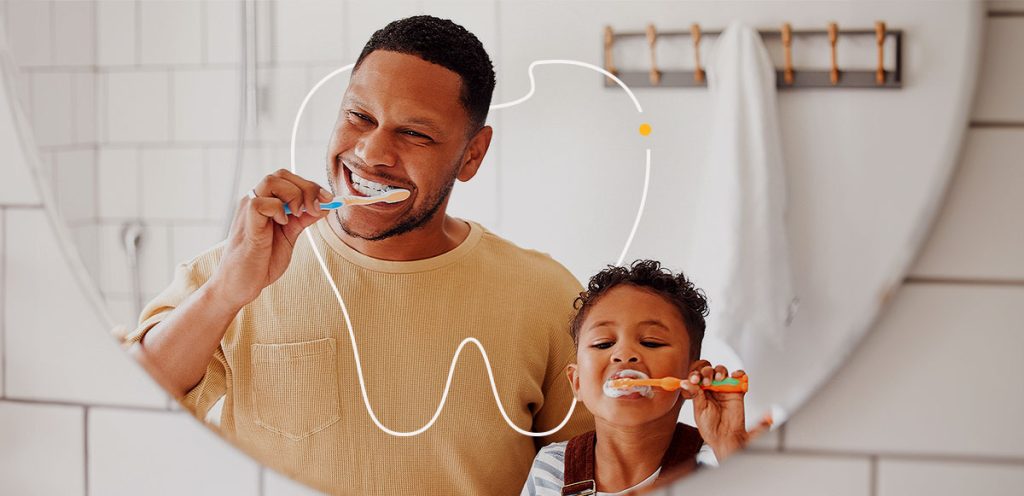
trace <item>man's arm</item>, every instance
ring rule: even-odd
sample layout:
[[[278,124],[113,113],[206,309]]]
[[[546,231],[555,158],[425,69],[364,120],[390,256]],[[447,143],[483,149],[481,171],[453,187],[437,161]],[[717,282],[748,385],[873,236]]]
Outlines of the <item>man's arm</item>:
[[[283,168],[263,178],[250,195],[241,199],[219,262],[212,276],[193,292],[130,348],[132,353],[164,388],[179,398],[198,384],[231,322],[243,307],[257,298],[263,289],[278,279],[288,267],[297,238],[303,230],[324,216],[328,211],[320,209],[320,201],[330,201],[332,194],[315,183],[304,179]],[[283,212],[286,203],[294,214],[290,217]]]

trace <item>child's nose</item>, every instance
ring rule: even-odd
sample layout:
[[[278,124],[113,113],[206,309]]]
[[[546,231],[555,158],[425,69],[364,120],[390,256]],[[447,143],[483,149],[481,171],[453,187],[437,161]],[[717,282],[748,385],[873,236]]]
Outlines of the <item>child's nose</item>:
[[[635,363],[639,362],[639,354],[635,352],[632,348],[627,347],[623,347],[616,351],[612,356],[613,362],[618,363],[626,362],[631,363]]]

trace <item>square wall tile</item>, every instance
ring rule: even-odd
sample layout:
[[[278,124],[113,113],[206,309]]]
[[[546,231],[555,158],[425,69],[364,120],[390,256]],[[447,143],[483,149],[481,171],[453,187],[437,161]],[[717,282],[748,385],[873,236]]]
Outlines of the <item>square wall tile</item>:
[[[6,396],[10,398],[144,406],[163,405],[166,396],[137,364],[123,352],[110,334],[111,330],[72,274],[43,209],[21,209],[7,212],[5,224],[6,233],[4,285],[18,290],[4,293],[5,323]],[[48,311],[40,302],[60,302],[60,311]]]
[[[939,461],[894,460],[881,458],[878,467],[878,496],[919,495],[942,496],[956,496],[969,494],[973,496],[999,496],[1019,493],[1024,486],[1024,466],[1017,464],[995,464]]]
[[[4,374],[5,368],[5,361],[4,338],[6,318],[5,314],[4,305],[6,301],[5,292],[6,287],[4,283],[6,280],[4,272],[4,268],[6,261],[5,256],[5,223],[6,209],[0,207],[0,398],[3,398],[5,394],[5,379]]]
[[[273,47],[277,60],[310,62],[314,61],[337,60],[343,58],[345,29],[344,6],[343,2],[324,0],[294,0],[275,4],[275,46]]]
[[[235,168],[244,164],[238,164],[238,159],[235,148],[217,147],[215,148],[207,148],[204,153],[204,158],[206,170],[205,181],[207,188],[207,213],[206,218],[222,225],[229,221],[229,215],[233,215],[234,209],[243,194],[239,191],[231,191],[234,180]],[[238,189],[242,190],[244,185],[240,184]],[[253,186],[249,186],[243,189],[247,191]]]
[[[145,149],[141,151],[142,177],[142,203],[141,208],[143,217],[149,220],[200,220],[204,218],[206,210],[206,190],[203,182],[204,176],[203,154],[200,148],[170,149]]]
[[[53,64],[65,66],[78,66],[91,65],[95,63],[95,46],[96,6],[95,2],[79,1],[57,1],[53,3],[54,41]]]
[[[74,121],[71,111],[74,105],[73,96],[73,74],[67,73],[37,73],[32,76],[33,89],[32,96],[32,111],[31,120],[37,144],[41,146],[67,145],[73,143]]]
[[[663,492],[669,495],[713,494],[717,496],[744,495],[757,495],[761,496],[788,495],[871,496],[870,461],[867,457],[820,457],[784,454],[756,454],[747,452],[734,456],[717,469],[703,471],[687,478]]]
[[[974,129],[968,132],[964,153],[936,222],[911,274],[917,276],[946,278],[995,279],[1011,279],[1024,280],[1024,218],[1019,213],[1024,211],[1024,166],[1019,157],[1024,156],[1024,129]]]
[[[53,42],[52,3],[39,1],[10,1],[7,7],[7,34],[10,50],[18,66],[46,66],[52,63]]]
[[[95,222],[90,222],[74,226],[70,228],[72,237],[79,256],[84,264],[89,274],[90,280],[98,289],[99,273],[99,266],[100,262],[98,226]]]
[[[830,383],[787,423],[783,447],[883,454],[887,453],[1024,458],[1024,429],[1014,429],[1024,417],[1024,390],[1019,382],[994,379],[1016,376],[1024,344],[1019,315],[1024,302],[1024,287],[938,284],[904,284],[863,343]]]
[[[203,70],[176,71],[173,76],[174,106],[174,140],[190,142],[231,142],[237,139],[238,129],[238,110],[240,94],[238,70],[209,69]]]
[[[98,0],[97,5],[97,63],[102,66],[131,65],[137,63],[136,11],[137,2],[132,2],[117,0]]]
[[[205,225],[181,225],[172,227],[171,237],[172,241],[172,257],[174,265],[188,261],[210,249],[225,238],[223,226],[217,223],[209,223]]]
[[[140,13],[139,46],[141,50],[141,64],[198,64],[202,62],[201,1],[176,1],[148,0],[139,3]]]
[[[56,175],[56,189],[54,193],[60,213],[68,223],[79,223],[83,221],[93,221],[96,217],[97,190],[96,153],[92,148],[82,150],[60,151],[54,152],[54,164]]]
[[[73,75],[72,86],[72,97],[74,121],[73,137],[76,144],[93,144],[98,140],[96,131],[98,119],[97,110],[97,75],[93,73],[79,73]]]
[[[1019,49],[1024,43],[1024,17],[1012,17],[988,18],[985,36],[985,44],[975,97],[972,119],[980,121],[1001,121],[1020,122],[1024,121],[1024,99],[1020,98],[1021,92],[1020,88],[1024,87],[1024,63],[1021,59]]]
[[[127,72],[109,73],[105,75],[104,114],[106,121],[106,139],[111,142],[161,142],[169,140],[170,130],[169,73],[161,71],[131,73]]]
[[[142,195],[141,186],[141,162],[138,150],[133,148],[101,148],[98,153],[98,216],[104,220],[137,218],[140,214],[140,203]]]
[[[205,35],[205,61],[210,64],[241,64],[242,8],[243,3],[239,0],[204,1],[203,6],[206,10]]]
[[[409,0],[348,0],[348,18],[344,20],[345,44],[347,55],[345,59],[354,62],[373,33],[393,21],[420,13],[420,2]]]
[[[164,495],[222,496],[227,494],[254,495],[259,491],[259,466],[186,413],[131,411],[101,408],[91,409],[88,420],[89,494],[135,496],[145,487],[145,493],[153,496]]]
[[[84,410],[80,407],[19,403],[0,400],[0,493],[8,495],[73,495],[85,493],[84,423]]]

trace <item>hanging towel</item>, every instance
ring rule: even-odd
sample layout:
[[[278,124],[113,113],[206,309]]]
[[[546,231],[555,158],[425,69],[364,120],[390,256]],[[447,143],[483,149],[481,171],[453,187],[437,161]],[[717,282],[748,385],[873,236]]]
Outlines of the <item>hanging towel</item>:
[[[690,270],[696,284],[705,289],[710,301],[707,334],[725,341],[744,362],[766,345],[781,346],[786,330],[795,314],[797,299],[794,292],[790,268],[785,215],[786,203],[785,170],[782,153],[776,102],[775,69],[758,32],[735,20],[722,33],[712,49],[707,66],[708,85],[713,104],[713,121],[702,186]]]

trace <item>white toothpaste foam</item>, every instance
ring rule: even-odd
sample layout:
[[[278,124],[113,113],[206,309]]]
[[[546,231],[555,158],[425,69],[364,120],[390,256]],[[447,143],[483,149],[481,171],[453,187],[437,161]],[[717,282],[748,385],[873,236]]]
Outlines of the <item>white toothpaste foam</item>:
[[[651,386],[637,386],[626,388],[615,388],[611,385],[613,380],[626,378],[633,379],[649,379],[648,375],[640,371],[634,370],[623,370],[616,374],[605,382],[603,386],[603,392],[605,396],[612,398],[616,398],[639,392],[644,398],[651,398],[655,395]]]

